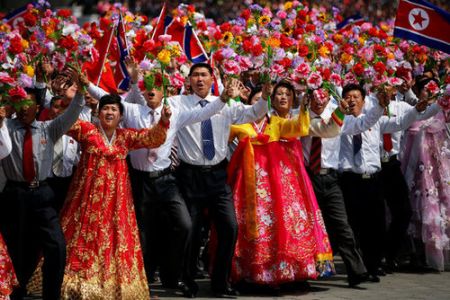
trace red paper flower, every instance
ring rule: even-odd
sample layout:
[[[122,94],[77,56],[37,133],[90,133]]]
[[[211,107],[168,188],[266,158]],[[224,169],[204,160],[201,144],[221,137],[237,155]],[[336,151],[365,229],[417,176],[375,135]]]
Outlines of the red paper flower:
[[[375,63],[373,67],[374,67],[374,69],[377,73],[381,75],[382,74],[386,71],[386,67],[383,62],[379,61],[380,62]]]
[[[24,21],[27,26],[31,27],[35,26],[37,22],[37,18],[34,14],[29,11],[27,11],[23,16]]]
[[[19,100],[24,99],[27,97],[27,93],[26,92],[22,87],[18,86],[17,86],[15,87],[14,87],[8,91],[8,95],[10,96],[12,100]]]
[[[69,51],[73,51],[77,50],[78,44],[73,38],[72,36],[67,36],[60,39],[59,44],[62,47],[68,50]]]
[[[57,16],[64,18],[68,18],[72,16],[72,11],[69,9],[59,9],[57,12]]]
[[[353,66],[353,72],[358,76],[362,76],[364,72],[364,66],[360,63],[358,63]]]
[[[10,40],[9,52],[14,55],[18,54],[23,52],[23,49],[22,40],[20,36],[16,36]]]
[[[309,51],[309,49],[307,45],[301,44],[303,45],[299,45],[298,49],[298,53],[300,57],[306,57],[308,55]]]

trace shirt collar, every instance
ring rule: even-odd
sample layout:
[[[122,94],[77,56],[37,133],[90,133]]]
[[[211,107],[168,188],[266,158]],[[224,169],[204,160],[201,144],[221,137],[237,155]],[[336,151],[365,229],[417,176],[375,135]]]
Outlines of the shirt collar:
[[[194,93],[193,92],[192,96],[196,104],[197,104],[202,100],[207,100],[208,102],[212,102],[213,100],[217,98],[217,96],[213,96],[210,94],[208,94],[205,98],[201,98],[201,97]]]

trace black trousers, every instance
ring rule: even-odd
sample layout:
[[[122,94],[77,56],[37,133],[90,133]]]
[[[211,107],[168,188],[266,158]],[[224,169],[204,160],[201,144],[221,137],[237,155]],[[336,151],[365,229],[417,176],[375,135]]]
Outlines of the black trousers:
[[[383,249],[385,242],[385,209],[381,187],[381,181],[377,173],[369,179],[362,178],[361,174],[357,174],[349,172],[343,172],[340,182],[344,198],[349,223],[354,233],[357,242],[362,252],[364,263],[369,273],[376,274],[377,269],[381,267],[381,263],[383,255]]]
[[[69,188],[73,176],[68,177],[52,177],[47,179],[49,185],[52,190],[53,190],[54,194],[54,202],[53,200],[54,205],[53,206],[58,214],[61,210],[64,204]]]
[[[390,212],[391,220],[390,224],[388,226],[385,250],[385,255],[388,260],[392,260],[396,259],[403,245],[407,244],[407,232],[412,214],[412,210],[409,196],[408,187],[401,169],[401,164],[396,158],[382,164],[382,170],[380,174],[383,186],[383,195]]]
[[[227,175],[226,170],[226,163],[225,161],[211,168],[203,168],[181,163],[178,169],[178,179],[180,184],[180,188],[186,201],[193,223],[193,230],[191,243],[189,248],[192,255],[189,254],[190,260],[184,272],[185,281],[193,281],[196,270],[197,259],[201,241],[201,229],[203,222],[204,214],[204,210],[207,209],[212,225],[214,225],[217,233],[217,248],[212,256],[215,258],[212,270],[211,281],[211,286],[214,291],[221,291],[228,287],[228,283],[237,236],[238,227],[236,217],[232,196],[231,189],[226,182]]]
[[[338,180],[338,176],[337,172],[333,170],[329,174],[323,175],[319,174],[315,175],[310,172],[309,173],[317,199],[333,249],[337,250],[340,254],[346,267],[348,276],[360,275],[367,272],[366,268],[364,264],[360,250],[356,243],[352,229],[349,224],[345,207],[344,198]]]
[[[160,277],[163,284],[174,286],[181,278],[187,246],[190,239],[192,224],[190,216],[184,200],[179,191],[175,177],[171,174],[167,174],[156,178],[149,178],[149,173],[136,170],[132,171],[133,190],[135,194],[135,205],[138,222],[140,228],[144,253],[144,259],[145,267],[148,277],[153,276],[154,272],[159,265],[160,269]]]
[[[53,207],[53,192],[47,184],[42,185],[38,188],[32,189],[13,182],[7,182],[0,204],[0,219],[1,227],[16,273],[20,287],[13,292],[12,299],[21,299],[26,293],[25,287],[36,268],[41,251],[44,258],[43,269],[43,299],[60,299],[61,287],[63,279],[66,257],[66,244],[57,213]]]

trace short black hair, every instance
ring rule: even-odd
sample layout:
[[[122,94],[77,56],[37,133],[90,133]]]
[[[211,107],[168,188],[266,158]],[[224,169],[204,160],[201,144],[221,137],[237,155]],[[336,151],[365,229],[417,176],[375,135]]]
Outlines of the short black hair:
[[[192,65],[189,72],[189,76],[191,76],[194,71],[199,68],[206,68],[209,72],[211,76],[212,76],[214,72],[212,67],[207,63],[197,63],[193,65]]]
[[[64,97],[59,95],[54,96],[52,97],[50,102],[50,106],[53,106],[56,101],[64,99]]]
[[[121,101],[121,97],[119,95],[115,94],[108,94],[103,96],[102,96],[99,102],[99,112],[103,107],[103,106],[111,104],[117,104],[119,107],[120,114],[123,115],[124,109],[124,107]]]
[[[262,91],[262,86],[260,85],[255,86],[257,87],[252,88],[250,93],[248,97],[248,102],[250,105],[250,102],[254,96],[258,93]]]
[[[366,96],[366,92],[364,88],[359,84],[349,83],[351,84],[348,84],[343,87],[342,96],[344,99],[346,95],[346,94],[351,91],[356,90],[360,91],[360,92],[362,96],[363,101],[364,100]]]
[[[26,87],[24,89],[28,96],[29,95],[33,95],[35,100],[36,104],[40,104],[40,101],[41,93],[40,89],[38,89],[34,87]]]

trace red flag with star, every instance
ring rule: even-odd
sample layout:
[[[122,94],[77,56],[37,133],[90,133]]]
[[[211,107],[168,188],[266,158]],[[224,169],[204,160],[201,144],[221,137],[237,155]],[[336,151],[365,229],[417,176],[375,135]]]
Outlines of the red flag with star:
[[[423,0],[400,0],[397,13],[394,30],[394,36],[411,40],[423,45],[440,50],[447,53],[450,53],[450,14],[447,12]]]

